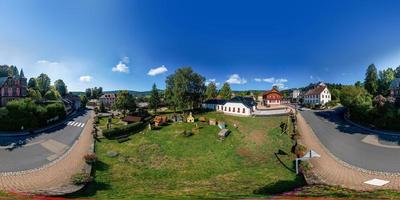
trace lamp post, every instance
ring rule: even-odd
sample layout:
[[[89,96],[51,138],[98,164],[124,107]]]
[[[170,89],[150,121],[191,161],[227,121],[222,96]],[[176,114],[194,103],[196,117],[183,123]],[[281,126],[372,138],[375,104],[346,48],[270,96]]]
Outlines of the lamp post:
[[[312,150],[310,150],[310,151],[306,153],[303,157],[299,158],[296,158],[295,163],[296,161],[296,174],[300,173],[299,172],[299,167],[298,165],[299,161],[306,160],[308,160],[315,157],[322,157],[319,154]]]

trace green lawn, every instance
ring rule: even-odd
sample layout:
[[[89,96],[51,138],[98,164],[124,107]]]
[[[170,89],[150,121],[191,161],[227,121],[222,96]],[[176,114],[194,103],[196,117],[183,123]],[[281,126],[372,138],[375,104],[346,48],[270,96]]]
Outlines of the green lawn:
[[[191,137],[185,137],[180,133],[184,130],[192,130],[195,124],[181,123],[172,123],[158,130],[146,131],[130,136],[131,140],[120,144],[115,141],[104,139],[96,144],[96,150],[100,161],[95,166],[95,182],[87,187],[85,191],[69,196],[86,198],[105,199],[186,199],[199,198],[203,199],[251,197],[262,197],[269,193],[286,191],[304,185],[304,180],[296,176],[293,171],[294,165],[293,161],[295,157],[290,151],[292,144],[289,136],[280,133],[279,125],[281,121],[287,122],[287,117],[268,117],[256,118],[227,116],[215,113],[206,113],[205,116],[224,120],[232,132],[224,141],[217,140],[218,127],[199,123],[200,130]],[[119,157],[109,158],[106,154],[110,151],[116,151],[120,153]],[[279,155],[280,162],[275,155],[280,149],[288,155]],[[238,129],[233,128],[234,123],[238,124]]]
[[[111,128],[115,128],[120,127],[124,125],[126,124],[122,121],[122,120],[117,117],[113,118],[112,119],[111,124]],[[108,117],[100,117],[99,120],[99,128],[101,128],[101,129],[105,130],[107,125],[108,119]]]

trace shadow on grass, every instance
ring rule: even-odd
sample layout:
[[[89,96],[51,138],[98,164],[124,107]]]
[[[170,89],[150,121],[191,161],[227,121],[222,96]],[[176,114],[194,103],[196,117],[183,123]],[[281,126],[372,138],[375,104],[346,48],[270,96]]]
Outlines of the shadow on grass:
[[[280,194],[286,192],[292,191],[293,189],[301,187],[305,185],[305,181],[303,177],[304,176],[295,176],[297,177],[293,180],[287,181],[289,180],[278,181],[259,188],[253,191],[254,194],[263,195],[273,195]]]
[[[68,198],[90,198],[94,196],[98,192],[96,191],[109,190],[111,189],[111,187],[108,183],[93,181],[95,182],[90,183],[80,190],[74,193],[63,196],[63,197]]]
[[[94,170],[99,171],[104,171],[109,169],[109,165],[99,160],[99,161],[96,162],[94,166]]]

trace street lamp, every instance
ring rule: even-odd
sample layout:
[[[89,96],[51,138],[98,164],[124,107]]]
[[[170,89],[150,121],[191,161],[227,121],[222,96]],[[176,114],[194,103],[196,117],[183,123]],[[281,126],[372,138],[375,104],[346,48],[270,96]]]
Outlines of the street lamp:
[[[299,161],[308,160],[311,158],[318,157],[322,157],[319,154],[312,150],[310,150],[310,151],[306,153],[303,157],[299,158],[296,158],[296,174],[300,173],[299,172],[299,168],[298,163]]]

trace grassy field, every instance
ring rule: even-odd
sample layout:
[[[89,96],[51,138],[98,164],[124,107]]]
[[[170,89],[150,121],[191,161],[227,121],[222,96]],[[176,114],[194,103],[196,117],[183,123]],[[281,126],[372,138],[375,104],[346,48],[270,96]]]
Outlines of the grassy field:
[[[115,128],[120,127],[126,124],[120,119],[118,118],[112,118],[111,123],[111,128]],[[99,126],[98,124],[99,128],[100,128],[104,130],[107,128],[108,117],[100,117],[99,120]]]
[[[192,129],[196,125],[185,123],[172,123],[157,130],[145,130],[140,133],[130,136],[131,140],[120,144],[115,141],[104,139],[96,144],[96,149],[99,161],[95,166],[95,182],[89,185],[84,191],[68,196],[83,198],[109,199],[205,199],[251,197],[263,197],[272,193],[287,191],[304,185],[304,180],[294,174],[294,155],[290,153],[292,143],[288,135],[282,134],[279,127],[281,121],[287,122],[287,117],[264,117],[256,118],[227,116],[215,113],[206,113],[207,120],[210,117],[225,121],[232,132],[224,141],[218,140],[219,127],[198,123],[200,129],[192,136],[188,137],[182,136],[182,131]],[[111,158],[106,155],[110,151],[118,151],[120,156]],[[233,127],[234,123],[238,124],[238,130]]]

